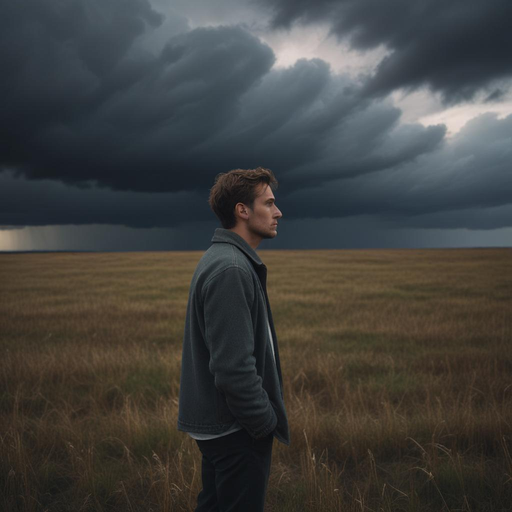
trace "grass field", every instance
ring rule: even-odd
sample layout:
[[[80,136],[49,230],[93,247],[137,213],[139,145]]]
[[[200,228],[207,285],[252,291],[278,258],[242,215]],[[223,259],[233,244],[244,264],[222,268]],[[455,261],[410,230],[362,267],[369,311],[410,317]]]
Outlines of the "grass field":
[[[267,511],[512,511],[512,253],[509,249],[466,250],[312,251],[261,251],[261,256],[269,268],[269,293],[279,339],[292,441],[290,448],[275,443]],[[200,485],[200,455],[192,439],[176,430],[181,340],[190,277],[201,253],[169,253],[75,254],[0,254],[0,511],[192,511]]]

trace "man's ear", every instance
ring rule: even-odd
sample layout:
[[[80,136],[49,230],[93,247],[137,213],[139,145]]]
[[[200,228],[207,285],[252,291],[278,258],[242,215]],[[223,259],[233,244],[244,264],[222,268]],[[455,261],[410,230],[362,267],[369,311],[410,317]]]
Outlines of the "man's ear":
[[[235,216],[244,220],[248,220],[249,216],[249,208],[245,205],[242,203],[237,203],[235,206]]]

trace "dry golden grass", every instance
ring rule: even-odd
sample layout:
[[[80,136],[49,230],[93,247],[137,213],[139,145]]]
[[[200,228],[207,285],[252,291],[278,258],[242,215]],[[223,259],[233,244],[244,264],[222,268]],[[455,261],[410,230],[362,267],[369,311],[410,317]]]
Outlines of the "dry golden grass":
[[[269,268],[269,292],[280,342],[286,401],[291,424],[292,446],[275,445],[267,511],[512,511],[512,250],[301,251],[265,251],[260,254]],[[200,485],[200,455],[192,439],[176,430],[181,340],[190,277],[201,253],[70,254],[0,254],[1,301],[0,306],[0,511],[192,511]]]

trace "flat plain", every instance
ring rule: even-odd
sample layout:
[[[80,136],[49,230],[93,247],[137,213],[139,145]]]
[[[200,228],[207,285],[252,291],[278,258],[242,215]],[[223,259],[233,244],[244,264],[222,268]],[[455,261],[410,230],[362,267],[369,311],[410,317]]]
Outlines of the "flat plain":
[[[276,442],[266,511],[326,511],[512,511],[512,249],[459,249],[445,250],[260,251],[269,269],[268,288],[279,341],[292,443],[288,448]],[[200,488],[200,456],[193,440],[176,430],[181,343],[189,283],[200,252],[0,254],[0,511],[190,511]]]

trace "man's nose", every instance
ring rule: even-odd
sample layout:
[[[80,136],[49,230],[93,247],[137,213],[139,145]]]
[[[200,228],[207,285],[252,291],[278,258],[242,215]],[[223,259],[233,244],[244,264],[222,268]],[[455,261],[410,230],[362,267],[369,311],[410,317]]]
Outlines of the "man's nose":
[[[275,209],[276,207],[276,212],[274,216],[274,217],[279,218],[280,218],[284,215],[282,213],[276,205]]]

